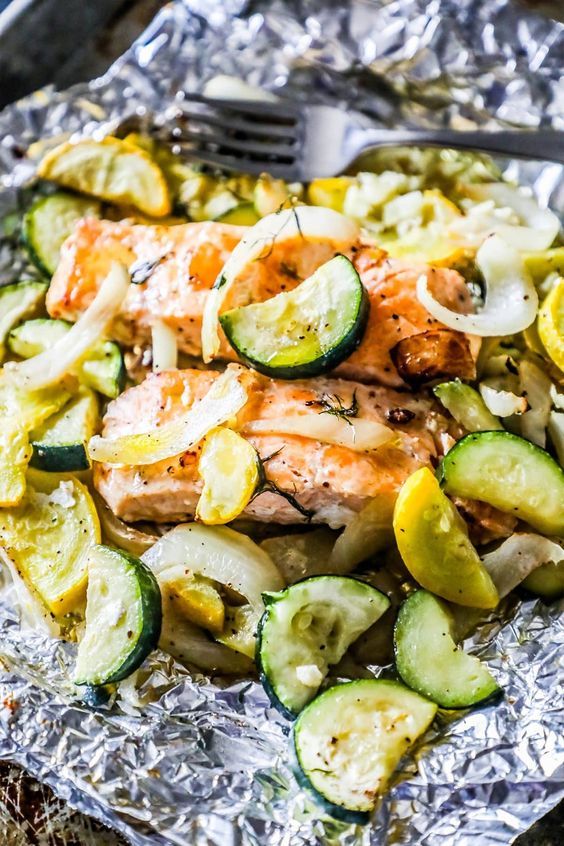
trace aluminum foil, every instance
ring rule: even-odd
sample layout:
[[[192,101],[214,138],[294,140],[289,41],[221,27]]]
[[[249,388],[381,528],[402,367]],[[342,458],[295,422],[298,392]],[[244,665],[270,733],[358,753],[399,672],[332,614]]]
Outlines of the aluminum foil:
[[[0,591],[0,756],[18,762],[74,806],[108,823],[138,846],[173,843],[200,846],[329,846],[423,846],[507,844],[564,797],[563,603],[511,600],[467,644],[486,661],[506,692],[502,702],[457,717],[445,717],[404,760],[370,827],[350,827],[327,818],[295,784],[288,756],[288,724],[270,706],[260,685],[248,680],[232,684],[192,675],[164,655],[154,653],[140,672],[137,693],[126,689],[113,708],[88,709],[79,700],[69,679],[74,647],[24,630],[12,590],[7,582]],[[22,156],[29,144],[45,136],[95,132],[132,115],[153,120],[217,73],[234,74],[287,96],[340,104],[363,113],[369,119],[395,125],[551,125],[564,130],[564,26],[503,0],[302,0],[247,5],[243,0],[186,0],[164,8],[146,32],[103,78],[61,94],[46,89],[0,113],[0,217],[15,209],[33,169]],[[532,186],[539,198],[561,213],[564,203],[563,168],[547,164],[506,162],[509,174]],[[0,282],[31,273],[7,222],[0,240]]]

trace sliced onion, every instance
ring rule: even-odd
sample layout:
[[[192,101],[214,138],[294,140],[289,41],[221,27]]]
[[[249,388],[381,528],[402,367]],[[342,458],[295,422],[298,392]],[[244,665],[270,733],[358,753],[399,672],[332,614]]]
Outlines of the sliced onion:
[[[130,279],[126,266],[113,261],[110,271],[102,283],[92,303],[70,330],[47,350],[25,361],[5,364],[5,370],[9,378],[27,390],[38,389],[58,381],[73,368],[77,362],[103,335],[108,325],[117,314],[129,288]]]
[[[169,457],[178,455],[190,449],[201,440],[211,429],[232,419],[247,402],[248,395],[243,378],[247,371],[240,366],[231,366],[215,380],[207,394],[180,418],[160,426],[148,432],[111,438],[93,436],[88,445],[88,454],[92,460],[112,464],[121,464],[133,466],[152,464]]]
[[[554,384],[551,384],[550,391],[550,396],[553,404],[555,408],[564,411],[564,393],[560,393]]]
[[[510,208],[519,218],[522,225],[513,225],[505,222],[493,214],[487,217],[487,233],[495,233],[503,237],[505,241],[519,251],[540,251],[548,249],[557,237],[560,227],[558,216],[548,209],[541,209],[535,198],[527,196],[518,189],[505,183],[485,183],[467,186],[466,191],[471,198],[481,202],[491,200],[499,207]]]
[[[393,533],[392,524],[395,501],[394,496],[388,493],[380,493],[375,497],[357,514],[353,517],[335,543],[330,559],[331,573],[344,574],[351,572],[360,563],[390,545],[393,540]]]
[[[197,523],[185,523],[177,526],[166,534],[142,556],[158,578],[164,578],[166,571],[179,566],[229,587],[246,598],[251,605],[262,606],[262,592],[280,590],[284,584],[279,572],[266,552],[245,535],[225,526],[208,526]]]
[[[245,535],[224,526],[210,526],[194,523],[180,524],[166,534],[142,556],[143,560],[154,572],[159,584],[164,585],[170,581],[177,581],[186,571],[207,577],[236,592],[247,600],[249,606],[233,609],[234,620],[230,621],[224,637],[217,636],[230,647],[252,657],[254,653],[254,637],[258,623],[264,611],[263,592],[280,590],[284,585],[283,579],[267,553]]]
[[[141,555],[157,542],[159,536],[143,532],[124,522],[117,517],[98,493],[93,490],[92,492],[104,539],[109,544],[137,556]]]
[[[542,369],[529,360],[525,359],[519,364],[519,372],[521,387],[531,409],[521,416],[520,425],[522,436],[534,443],[544,448],[546,444],[546,428],[548,424],[552,402],[551,395],[552,382]]]
[[[303,414],[284,417],[262,419],[245,423],[244,430],[245,434],[277,434],[296,435],[324,443],[343,446],[355,451],[372,451],[396,438],[398,434],[386,426],[376,421],[364,419],[356,419],[350,423],[329,414]]]
[[[538,295],[518,252],[498,235],[491,235],[483,244],[477,252],[476,261],[486,281],[487,288],[484,306],[478,314],[459,314],[440,304],[428,290],[427,275],[420,276],[417,283],[417,297],[430,314],[446,326],[455,330],[484,337],[501,336],[509,335],[522,331],[535,321],[538,305]]]
[[[548,430],[560,464],[564,468],[564,412],[551,411],[548,424]]]
[[[302,533],[283,535],[267,539],[261,542],[260,547],[267,552],[286,582],[290,584],[309,576],[335,572],[330,562],[331,553],[337,537],[337,533],[327,528],[323,527]]]
[[[501,598],[505,596],[519,584],[534,570],[541,566],[550,562],[557,564],[564,560],[564,550],[561,545],[541,535],[532,533],[514,533],[495,550],[482,556],[482,561],[493,581]]]
[[[205,362],[209,362],[219,351],[218,317],[223,303],[228,293],[242,273],[245,267],[265,254],[275,244],[294,239],[322,242],[334,241],[336,252],[347,249],[358,239],[360,230],[357,224],[334,210],[320,207],[304,206],[279,211],[263,218],[249,230],[233,251],[218,278],[213,289],[209,292],[204,308],[202,328],[202,354]]]
[[[0,563],[9,572],[15,597],[15,603],[19,609],[22,623],[31,630],[54,638],[62,636],[60,628],[39,597],[21,576],[15,564],[5,549],[0,546]]]
[[[505,390],[500,390],[484,383],[479,384],[480,393],[488,410],[494,415],[500,417],[509,417],[515,414],[522,415],[528,410],[528,403],[526,398]]]
[[[173,329],[161,320],[156,320],[151,327],[152,341],[152,363],[153,371],[156,372],[177,368],[178,353],[177,336]]]

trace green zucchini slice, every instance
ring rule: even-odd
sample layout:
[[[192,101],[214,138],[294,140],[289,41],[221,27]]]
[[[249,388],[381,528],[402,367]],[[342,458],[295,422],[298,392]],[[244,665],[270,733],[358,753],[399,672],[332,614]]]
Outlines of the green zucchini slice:
[[[120,348],[115,342],[101,340],[90,350],[78,367],[78,378],[83,384],[110,398],[116,398],[123,389],[125,378],[125,368]],[[37,355],[50,347],[69,331],[72,324],[64,320],[56,319],[37,319],[24,322],[11,332],[8,338],[8,346],[13,353],[23,358],[28,358]]]
[[[409,747],[427,730],[435,715],[438,706],[397,682],[384,680],[366,679],[333,686],[316,698],[303,710],[294,724],[293,735],[294,748],[299,768],[297,776],[302,786],[309,788],[328,813],[350,823],[365,823],[398,763]]]
[[[264,302],[236,308],[220,315],[220,322],[229,342],[241,359],[260,372],[273,377],[285,379],[314,377],[332,370],[352,353],[360,343],[367,324],[369,309],[368,296],[352,263],[345,256],[339,255],[320,267],[314,274],[291,291],[282,293]]]
[[[86,451],[86,445],[97,430],[99,421],[98,401],[94,392],[86,388],[81,388],[79,394],[74,398],[60,411],[48,419],[30,434],[33,452],[30,464],[41,470],[53,472],[68,472],[88,469],[90,465]]]
[[[102,545],[92,547],[88,562],[88,580],[86,614],[86,629],[78,647],[74,678],[76,684],[101,685],[121,681],[134,672],[157,645],[160,635],[162,620],[162,609],[160,589],[154,576],[141,560],[125,552]]]
[[[402,605],[395,625],[394,642],[396,665],[401,678],[412,689],[435,702],[441,707],[451,709],[466,708],[488,699],[499,691],[496,681],[479,659],[457,648],[452,636],[453,618],[445,605],[430,593],[420,590],[412,594]]]
[[[51,276],[55,271],[59,260],[60,250],[63,243],[72,232],[77,221],[84,217],[100,217],[100,204],[93,200],[63,192],[59,192],[37,200],[26,214],[23,221],[22,236],[31,260],[46,275]]]
[[[6,340],[13,327],[20,321],[31,316],[39,310],[43,304],[47,288],[46,283],[34,281],[24,281],[0,287],[0,361],[4,356]]]
[[[457,422],[461,424],[468,432],[502,430],[503,432],[503,427],[499,419],[490,412],[478,391],[457,379],[440,384],[433,388],[433,392],[442,404]]]
[[[389,599],[369,584],[351,577],[327,575],[308,578],[280,592],[262,594],[267,607],[259,626],[256,658],[264,687],[273,704],[287,716],[293,717],[314,697],[328,672],[329,666],[338,663],[352,642],[378,620],[390,605]]]
[[[461,439],[447,454],[440,465],[438,473],[441,484],[447,493],[484,501],[504,511],[522,519],[544,534],[560,536],[564,534],[564,470],[545,450],[518,436],[507,432],[491,431],[470,434]]]

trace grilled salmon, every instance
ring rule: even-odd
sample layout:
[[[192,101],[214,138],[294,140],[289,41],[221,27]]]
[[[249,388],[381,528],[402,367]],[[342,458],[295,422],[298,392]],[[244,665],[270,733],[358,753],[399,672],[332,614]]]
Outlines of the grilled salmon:
[[[115,339],[129,346],[148,343],[154,319],[162,319],[176,332],[180,351],[200,357],[202,312],[208,292],[235,246],[246,232],[247,228],[212,222],[182,224],[174,226],[153,226],[86,218],[80,221],[61,249],[61,258],[48,292],[47,307],[51,316],[75,321],[91,302],[112,261],[117,260],[129,266],[134,281],[111,332]],[[454,270],[416,265],[388,258],[385,252],[367,243],[352,244],[347,254],[356,266],[370,299],[370,314],[367,328],[360,346],[335,372],[347,378],[397,387],[405,385],[390,355],[399,341],[444,326],[430,316],[416,296],[416,281],[421,274],[427,275],[432,293],[449,308],[467,313],[472,307],[468,290],[461,276]],[[301,238],[277,243],[261,259],[251,262],[229,295],[225,308],[263,301],[283,291],[292,289],[323,263],[335,255],[335,243],[315,242]],[[220,354],[224,360],[236,360],[236,355],[223,336]],[[474,347],[465,368],[473,364]]]
[[[441,432],[447,431],[449,424],[429,397],[395,391],[383,386],[370,386],[338,379],[320,378],[313,380],[290,382],[275,381],[255,374],[250,398],[237,421],[244,435],[248,422],[292,415],[319,415],[319,398],[327,395],[337,397],[348,407],[356,396],[358,418],[378,421],[395,429],[398,438],[372,452],[359,452],[295,435],[247,435],[263,460],[267,478],[281,490],[294,496],[301,508],[310,511],[312,523],[326,523],[335,528],[342,526],[374,496],[385,493],[394,501],[403,482],[417,467],[433,465]],[[155,464],[142,466],[95,465],[94,475],[96,487],[116,514],[127,520],[179,521],[193,517],[201,488],[197,470],[198,453],[197,449]],[[110,404],[104,420],[104,435],[110,437],[145,432],[181,416],[191,404],[204,396],[219,373],[212,371],[176,370],[151,374],[139,385],[129,389]],[[253,520],[290,524],[304,522],[307,518],[281,495],[265,491],[250,503],[243,515]]]

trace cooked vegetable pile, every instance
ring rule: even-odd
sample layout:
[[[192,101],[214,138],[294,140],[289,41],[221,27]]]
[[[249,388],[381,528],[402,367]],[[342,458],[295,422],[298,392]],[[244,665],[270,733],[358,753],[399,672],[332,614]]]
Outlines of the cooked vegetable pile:
[[[367,157],[358,173],[294,186],[269,177],[227,176],[185,163],[148,137],[132,136],[49,144],[37,165],[37,181],[26,190],[16,236],[29,256],[30,274],[0,289],[0,404],[3,414],[0,455],[0,553],[26,622],[49,635],[78,642],[73,682],[90,707],[111,707],[125,678],[135,679],[150,652],[159,647],[189,668],[213,675],[259,676],[271,703],[293,722],[292,740],[299,779],[333,816],[364,823],[389,783],[400,759],[426,732],[438,711],[494,705],[503,692],[485,663],[459,645],[514,589],[553,602],[564,594],[564,254],[557,217],[500,175],[486,158],[447,151],[388,150]]]

